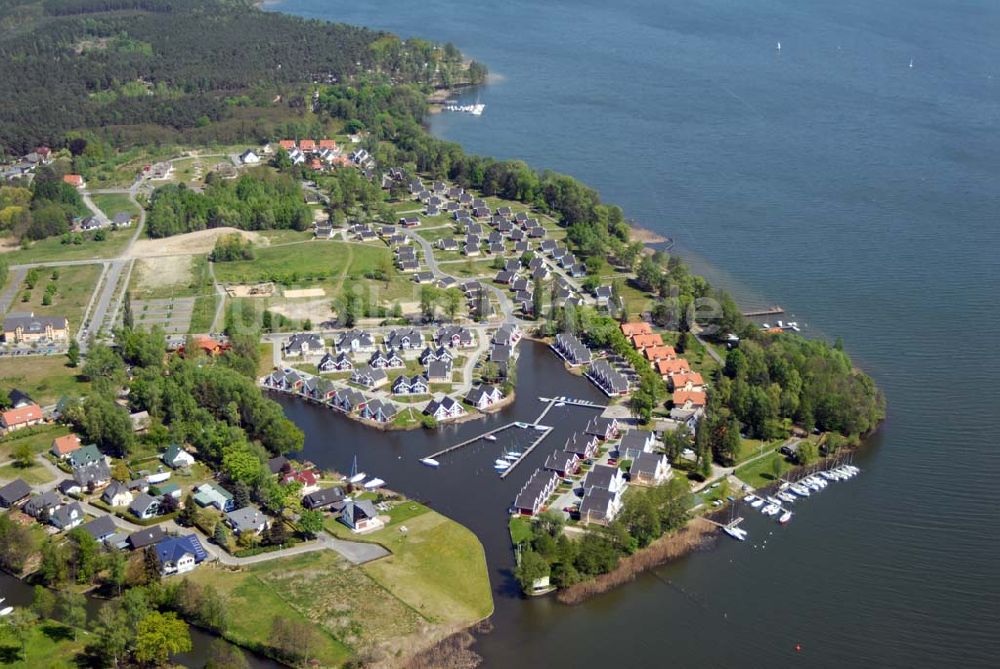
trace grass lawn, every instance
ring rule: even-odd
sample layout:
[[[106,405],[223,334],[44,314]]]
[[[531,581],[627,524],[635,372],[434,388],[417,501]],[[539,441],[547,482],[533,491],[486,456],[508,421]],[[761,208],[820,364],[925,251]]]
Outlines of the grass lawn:
[[[126,245],[133,231],[126,229],[115,231],[107,231],[107,238],[103,241],[92,241],[93,233],[86,235],[86,239],[80,244],[62,244],[62,237],[53,237],[31,243],[29,249],[20,249],[3,255],[10,265],[62,260],[78,260],[111,258],[120,254]]]
[[[256,260],[219,263],[214,268],[217,279],[224,283],[241,283],[272,280],[280,280],[292,284],[309,284],[317,282],[335,283],[345,273],[360,277],[367,271],[391,267],[391,252],[383,245],[375,246],[328,240],[282,246],[260,247],[256,252]]]
[[[775,482],[776,478],[774,474],[774,461],[779,462],[781,475],[793,468],[792,464],[787,461],[784,455],[776,451],[771,454],[748,464],[737,468],[734,474],[739,478],[755,488],[769,485]]]
[[[71,332],[79,328],[86,308],[96,287],[101,271],[101,266],[97,264],[70,266],[49,269],[45,268],[41,269],[34,290],[27,290],[27,283],[23,284],[12,306],[12,310],[33,312],[39,316],[65,316],[69,321]],[[55,284],[56,290],[50,305],[42,305],[46,287],[51,284]],[[50,277],[54,271],[58,271],[58,279],[54,280]],[[28,301],[24,301],[25,296],[29,297]]]
[[[445,225],[445,222],[428,227],[435,229],[416,229],[419,236],[428,241],[433,243],[442,238],[457,237],[454,227],[450,225],[446,225],[446,227],[438,227],[438,225]],[[434,258],[438,257],[437,251]]]
[[[42,667],[49,669],[75,669],[81,665],[77,660],[77,655],[81,655],[85,644],[93,640],[85,634],[78,634],[78,638],[74,641],[72,628],[50,620],[45,620],[34,626],[28,637],[26,644],[26,657],[21,655],[21,645],[7,630],[0,631],[0,664],[7,666]]]
[[[12,464],[0,467],[0,480],[12,480],[17,478],[21,478],[30,485],[37,485],[47,483],[53,479],[52,474],[43,466],[36,462],[29,467],[23,468],[15,464]]]
[[[189,333],[207,333],[211,328],[215,316],[217,300],[220,298],[214,293],[211,295],[201,295],[196,298],[192,312],[190,325],[188,329]]]
[[[520,516],[513,516],[509,522],[509,529],[512,542],[516,545],[527,542],[531,538],[532,534],[531,523],[530,519]]]
[[[274,618],[281,617],[304,619],[313,622],[322,633],[322,644],[318,656],[322,666],[339,666],[359,649],[393,638],[407,636],[418,631],[422,621],[417,613],[374,581],[362,570],[349,564],[331,551],[319,551],[257,564],[236,572],[216,567],[203,567],[190,576],[194,581],[211,584],[228,598],[231,609],[237,612],[228,634],[235,641],[256,645],[267,641]]]
[[[493,602],[482,545],[471,531],[446,517],[416,503],[407,501],[397,505],[390,512],[391,522],[386,528],[360,537],[353,535],[341,524],[334,532],[348,538],[377,542],[391,551],[392,555],[362,566],[364,570],[376,581],[432,622],[469,624],[493,613]],[[405,524],[407,533],[399,530]]]
[[[39,356],[5,357],[0,362],[0,388],[17,388],[27,393],[37,402],[43,406],[57,402],[63,395],[76,395],[85,394],[89,388],[89,383],[81,380],[77,376],[78,370],[66,366],[66,357],[61,355],[54,356]]]
[[[134,216],[138,216],[140,212],[137,206],[130,200],[128,195],[124,193],[94,193],[91,198],[95,205],[102,210],[109,219],[113,219],[115,215],[121,212],[125,212]]]
[[[57,425],[46,425],[12,433],[0,440],[0,461],[6,461],[10,459],[13,448],[27,441],[33,453],[40,454],[46,452],[50,448],[54,439],[67,434],[71,431],[68,427]]]
[[[264,376],[270,373],[273,368],[273,344],[269,342],[259,344],[260,358],[258,365],[258,376]]]

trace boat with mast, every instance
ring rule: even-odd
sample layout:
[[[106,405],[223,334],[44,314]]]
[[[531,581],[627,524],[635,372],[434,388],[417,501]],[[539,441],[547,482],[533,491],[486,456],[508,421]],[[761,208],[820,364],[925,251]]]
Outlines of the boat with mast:
[[[364,480],[366,476],[366,472],[358,472],[357,458],[355,454],[353,459],[352,466],[351,470],[349,475],[348,482],[354,484],[359,483]]]

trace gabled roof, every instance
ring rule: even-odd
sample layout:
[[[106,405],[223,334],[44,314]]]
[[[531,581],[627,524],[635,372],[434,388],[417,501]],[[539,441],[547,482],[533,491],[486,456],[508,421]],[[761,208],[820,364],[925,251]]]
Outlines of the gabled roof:
[[[22,478],[18,478],[0,488],[0,503],[8,507],[31,494],[31,487]]]
[[[71,467],[75,469],[98,462],[104,461],[104,457],[100,452],[95,444],[89,444],[78,449],[72,452],[69,457]]]
[[[159,524],[154,526],[137,531],[129,535],[127,541],[130,546],[134,549],[139,549],[157,543],[165,537],[165,532]]]
[[[81,448],[81,439],[76,435],[71,433],[57,438],[53,440],[52,450],[57,454],[61,456],[66,455]]]
[[[197,564],[203,561],[209,556],[196,535],[190,534],[182,536],[162,538],[156,545],[156,552],[161,564],[175,563],[186,554],[191,554]]]
[[[103,515],[97,517],[83,525],[83,529],[89,533],[96,541],[101,541],[117,532],[117,527],[114,523],[111,515]]]

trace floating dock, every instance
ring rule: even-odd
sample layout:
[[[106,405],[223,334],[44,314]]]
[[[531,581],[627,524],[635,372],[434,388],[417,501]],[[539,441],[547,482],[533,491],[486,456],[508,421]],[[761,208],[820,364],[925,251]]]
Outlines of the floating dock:
[[[494,435],[502,431],[506,430],[515,426],[515,423],[509,423],[466,440],[454,445],[438,451],[427,456],[423,459],[437,459],[441,456],[449,453],[476,442],[484,439],[489,436]]]
[[[507,477],[536,447],[540,443],[551,433],[554,428],[550,427],[541,426],[536,423],[535,425],[528,426],[537,429],[541,427],[546,427],[537,439],[533,441],[517,460],[513,461],[507,469],[500,473],[500,478],[503,479]]]

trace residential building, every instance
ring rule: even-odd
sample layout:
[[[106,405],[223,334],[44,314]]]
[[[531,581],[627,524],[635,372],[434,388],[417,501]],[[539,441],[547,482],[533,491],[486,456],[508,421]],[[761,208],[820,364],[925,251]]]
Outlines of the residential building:
[[[227,513],[233,509],[233,497],[231,493],[216,484],[210,483],[205,483],[198,486],[194,489],[194,499],[197,504],[202,507],[214,506],[220,512]]]
[[[375,398],[366,403],[361,409],[360,416],[366,419],[381,423],[388,423],[392,421],[397,413],[397,408],[392,402],[388,402]]]
[[[662,336],[658,333],[650,333],[648,334],[639,334],[633,335],[630,339],[633,347],[641,351],[645,348],[657,346],[663,346]]]
[[[639,452],[652,452],[655,445],[655,436],[653,432],[644,430],[632,429],[622,435],[621,441],[617,449],[621,455],[632,451]]]
[[[571,333],[560,333],[556,337],[553,347],[570,366],[578,366],[592,363],[592,354],[588,347],[581,342],[576,336]]]
[[[161,525],[156,525],[134,532],[127,537],[126,544],[131,550],[140,550],[156,544],[164,538],[166,534]]]
[[[95,444],[89,444],[71,452],[68,458],[71,468],[75,470],[84,466],[100,462],[105,462],[105,456],[100,452]]]
[[[647,347],[642,350],[642,355],[652,363],[662,359],[671,359],[676,358],[676,351],[672,346],[664,345],[656,346]]]
[[[67,459],[71,453],[77,450],[82,446],[80,438],[76,435],[71,433],[57,438],[53,440],[50,451],[52,455],[60,459]]]
[[[593,458],[596,454],[598,450],[598,442],[596,436],[574,433],[565,443],[563,452],[576,455],[581,460],[585,460]]]
[[[595,488],[603,488],[613,492],[622,492],[627,484],[625,480],[623,472],[617,467],[597,464],[585,475],[583,486],[585,491]]]
[[[101,489],[108,485],[111,481],[111,473],[110,468],[106,460],[102,459],[97,461],[84,464],[73,469],[73,481],[83,490],[91,492]]]
[[[40,494],[32,496],[25,502],[22,509],[25,513],[41,521],[47,521],[51,513],[62,505],[63,501],[59,494],[53,491],[47,491]]]
[[[616,438],[619,432],[620,426],[616,418],[595,417],[590,420],[585,429],[585,433],[596,437],[601,440],[610,440]]]
[[[108,515],[101,515],[86,523],[82,526],[84,530],[94,538],[97,542],[102,543],[110,537],[114,535],[118,532],[118,528],[114,523],[112,516]]]
[[[702,391],[694,391],[676,390],[672,395],[672,401],[673,407],[687,410],[698,409],[704,409],[707,402],[706,394]]]
[[[190,572],[199,564],[207,558],[208,554],[195,534],[189,534],[175,537],[165,537],[156,543],[155,550],[161,566],[160,568],[161,574],[165,576]]]
[[[392,349],[383,352],[379,350],[374,351],[369,358],[368,365],[373,368],[378,369],[395,369],[405,367],[405,362],[401,356]]]
[[[351,371],[353,368],[353,364],[350,358],[345,352],[341,351],[335,356],[327,351],[316,367],[322,372],[334,372]]]
[[[119,481],[112,481],[105,489],[101,496],[101,500],[113,507],[127,506],[131,504],[133,500],[133,495],[127,484]]]
[[[315,510],[320,510],[331,506],[344,500],[344,496],[343,489],[338,487],[332,487],[314,491],[307,494],[303,497],[302,504],[306,509]]]
[[[652,328],[650,324],[645,322],[630,322],[628,323],[622,323],[620,326],[621,331],[626,338],[630,338],[636,335],[652,334]]]
[[[374,531],[382,528],[384,524],[378,517],[377,511],[370,500],[348,500],[345,504],[340,516],[340,520],[354,532],[363,532]]]
[[[444,396],[441,400],[431,400],[424,410],[424,413],[431,416],[440,421],[449,420],[463,416],[468,413],[459,402],[448,396]]]
[[[375,350],[375,339],[371,334],[365,331],[355,329],[343,333],[339,336],[336,342],[336,350],[339,352],[351,353],[366,352],[371,352]]]
[[[354,370],[351,376],[350,382],[370,389],[383,385],[388,381],[388,377],[384,369],[380,368],[373,368],[366,364],[365,366]]]
[[[631,482],[646,485],[658,485],[670,479],[672,475],[672,470],[666,455],[643,452],[633,458],[629,472]]]
[[[59,530],[67,531],[76,527],[83,523],[85,515],[79,502],[73,501],[68,504],[57,507],[49,514],[49,522]]]
[[[674,359],[663,359],[656,361],[655,368],[665,381],[671,376],[677,374],[687,374],[691,372],[688,361],[682,358]]]
[[[473,387],[466,396],[465,401],[471,405],[482,411],[497,403],[503,399],[503,394],[499,387],[487,384],[483,384],[478,386]]]
[[[169,466],[175,469],[189,467],[193,465],[195,461],[195,457],[182,448],[177,444],[172,444],[161,456],[162,461]]]
[[[251,533],[259,536],[270,524],[268,518],[256,507],[251,505],[229,512],[226,517],[226,522],[232,529],[235,534]]]
[[[543,510],[545,502],[558,486],[559,476],[554,472],[541,469],[536,469],[517,495],[514,502],[514,510],[521,515],[532,516]]]
[[[694,372],[680,372],[672,375],[667,378],[668,388],[673,392],[679,391],[700,392],[704,390],[704,382],[701,374]]]
[[[427,365],[427,379],[432,383],[436,382],[441,383],[450,382],[452,379],[452,362],[450,358],[443,358],[445,359],[430,360]]]
[[[621,510],[621,494],[602,488],[594,487],[586,493],[580,505],[580,520],[585,524],[595,523],[600,524],[606,524],[612,521]]]
[[[44,419],[42,409],[36,404],[32,404],[18,408],[9,409],[0,413],[0,433],[7,434],[25,428],[42,423]]]
[[[299,356],[316,355],[322,353],[325,349],[325,344],[319,335],[311,333],[298,333],[292,335],[288,341],[282,347],[282,351],[285,356]]]
[[[422,375],[418,374],[411,377],[403,375],[396,378],[392,385],[392,393],[399,395],[412,395],[425,394],[429,392],[429,381]]]
[[[599,359],[591,365],[586,375],[590,379],[608,396],[618,396],[628,394],[629,386],[628,380],[621,373],[616,370],[605,360]]]
[[[10,508],[28,497],[31,493],[31,489],[30,485],[20,478],[18,478],[0,488],[0,505],[4,508]]]
[[[547,457],[544,467],[547,470],[554,472],[561,478],[575,474],[579,469],[581,460],[577,454],[573,453],[568,453],[564,451],[555,450]]]
[[[135,517],[143,520],[152,518],[158,515],[160,511],[160,500],[146,493],[138,493],[129,505],[128,510]]]

